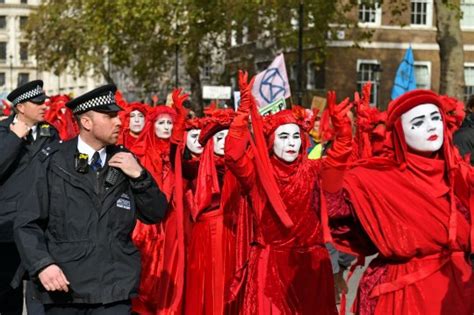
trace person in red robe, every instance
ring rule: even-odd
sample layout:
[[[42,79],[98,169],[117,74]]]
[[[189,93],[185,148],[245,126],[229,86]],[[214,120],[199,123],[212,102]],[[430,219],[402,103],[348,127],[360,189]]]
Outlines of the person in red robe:
[[[133,148],[139,136],[144,129],[145,125],[146,119],[147,114],[150,108],[149,105],[137,102],[133,102],[126,105],[123,111],[119,114],[122,121],[122,127],[118,142],[118,144],[124,145],[125,147],[133,152],[134,150]]]
[[[305,154],[309,140],[307,133],[313,124],[307,122],[305,109],[297,106],[266,117],[264,128],[265,138],[261,141],[261,123],[251,91],[252,83],[247,85],[246,75],[241,73],[240,77],[241,103],[235,120],[231,125],[226,145],[225,163],[238,179],[251,199],[254,235],[248,260],[244,293],[244,303],[240,314],[337,314],[331,263],[324,242],[320,213],[320,196],[322,172],[325,164],[336,161],[343,164],[350,157],[351,129],[348,117],[349,103],[347,99],[339,105],[335,105],[335,95],[331,93],[328,104],[336,134],[335,141],[325,160],[309,160]],[[250,111],[253,133],[252,139],[248,127]]]
[[[79,134],[79,127],[76,120],[73,115],[72,111],[66,107],[66,103],[72,99],[67,95],[56,95],[50,97],[46,102],[49,108],[45,115],[45,120],[52,125],[58,130],[59,134],[61,140],[66,141],[75,137]]]
[[[175,110],[167,106],[161,105],[151,108],[147,115],[147,120],[144,129],[135,143],[133,151],[136,155],[141,163],[151,174],[161,189],[166,195],[168,200],[171,200],[173,190],[174,180],[170,160],[170,140],[173,124],[176,114]],[[164,253],[166,245],[166,224],[173,215],[172,211],[168,211],[167,216],[160,224],[148,225],[137,223],[133,232],[132,237],[135,244],[140,251],[142,262],[142,271],[139,289],[139,296],[132,300],[132,310],[140,314],[156,314],[160,303],[159,294],[165,294],[157,291],[163,279],[163,272],[165,257]]]
[[[201,130],[199,140],[204,149],[200,157],[198,172],[193,189],[194,206],[191,210],[192,224],[188,250],[186,272],[186,285],[184,307],[184,314],[237,314],[235,304],[226,305],[225,294],[225,286],[233,276],[235,258],[235,234],[232,215],[241,204],[239,187],[234,176],[227,171],[224,162],[224,146],[229,127],[235,115],[234,111],[229,109],[217,109],[212,107],[206,113],[205,124]]]
[[[360,281],[358,296],[353,309],[356,314],[450,314],[465,315],[474,313],[474,281],[468,256],[473,249],[473,227],[471,222],[474,209],[474,173],[472,167],[462,160],[452,143],[452,134],[460,122],[459,107],[449,99],[427,90],[414,90],[399,97],[389,104],[387,115],[387,131],[390,142],[390,150],[386,150],[383,154],[359,161],[344,174],[344,180],[341,186],[333,185],[331,193],[327,197],[327,201],[333,238],[338,249],[364,257],[378,252],[378,257],[373,260]]]

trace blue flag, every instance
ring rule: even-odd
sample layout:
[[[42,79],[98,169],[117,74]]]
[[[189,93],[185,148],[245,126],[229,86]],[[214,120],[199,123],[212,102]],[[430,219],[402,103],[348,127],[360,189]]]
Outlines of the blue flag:
[[[416,84],[414,63],[414,59],[413,52],[411,47],[409,47],[406,52],[404,57],[397,70],[396,76],[394,82],[393,88],[392,89],[391,98],[394,99],[406,92],[416,89]]]

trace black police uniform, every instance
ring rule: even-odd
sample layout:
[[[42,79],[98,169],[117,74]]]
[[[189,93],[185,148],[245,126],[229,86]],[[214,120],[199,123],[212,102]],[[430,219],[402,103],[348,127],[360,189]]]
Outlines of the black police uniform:
[[[20,138],[10,129],[10,125],[14,122],[15,114],[0,122],[0,251],[2,255],[0,262],[0,314],[7,312],[21,314],[23,307],[23,289],[21,285],[13,291],[10,284],[20,264],[20,258],[13,240],[13,224],[18,208],[18,203],[24,194],[28,193],[29,183],[28,175],[24,173],[28,164],[37,157],[42,148],[58,141],[59,137],[55,128],[46,123],[37,124],[36,138],[34,142],[30,137]],[[39,103],[44,102],[45,96],[42,87],[44,82],[37,80],[21,86],[9,94],[8,98],[14,106],[22,102],[32,100]]]
[[[40,153],[40,157],[29,168],[31,179],[31,193],[25,198],[15,224],[15,241],[19,250],[23,265],[36,283],[34,296],[45,304],[47,313],[56,314],[88,314],[92,311],[106,307],[109,313],[120,314],[129,311],[129,299],[137,293],[140,271],[140,256],[131,239],[131,234],[137,219],[149,224],[157,223],[165,216],[167,205],[166,198],[147,171],[143,171],[138,179],[130,179],[122,172],[108,166],[107,161],[102,170],[95,171],[89,166],[84,168],[79,157],[77,148],[78,138],[46,148]],[[72,101],[68,105],[83,112],[89,110],[104,110],[116,106],[112,94],[115,90],[113,86],[107,86],[90,92]],[[39,272],[50,264],[56,264],[62,269],[70,284],[68,293],[46,291],[37,278]],[[106,146],[108,160],[118,151],[124,150],[114,145]],[[115,176],[109,177],[111,171]]]

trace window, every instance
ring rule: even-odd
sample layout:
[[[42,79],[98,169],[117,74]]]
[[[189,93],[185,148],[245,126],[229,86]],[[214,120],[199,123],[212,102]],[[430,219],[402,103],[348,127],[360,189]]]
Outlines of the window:
[[[290,80],[292,80],[296,82],[298,79],[298,64],[292,64],[290,68]]]
[[[7,43],[5,42],[0,42],[0,62],[1,62],[5,63],[7,58]]]
[[[28,21],[28,17],[24,16],[21,16],[20,19],[20,30],[24,30]]]
[[[461,10],[463,14],[463,16],[461,22],[461,27],[470,27],[474,28],[474,0],[461,0]]]
[[[23,61],[28,61],[28,43],[20,43],[20,60]]]
[[[431,63],[429,62],[415,62],[414,64],[415,76],[416,84],[416,88],[421,89],[430,89],[431,87]]]
[[[212,66],[208,64],[203,67],[203,76],[202,74],[203,79],[210,79],[211,77],[212,70]]]
[[[6,27],[6,16],[0,16],[0,29],[5,29]]]
[[[17,85],[19,86],[24,84],[28,82],[29,82],[29,73],[19,73],[18,76],[18,80]]]
[[[5,86],[6,80],[6,74],[4,72],[0,72],[0,86]]]
[[[433,5],[432,0],[411,0],[411,25],[424,26],[432,26],[432,7]]]
[[[474,95],[474,64],[471,64],[464,67],[465,81],[465,83],[464,96],[466,102],[470,95]]]
[[[325,73],[324,64],[317,64],[314,62],[310,62],[309,64],[308,62],[307,77],[307,89],[312,90],[323,90],[325,87]]]
[[[357,90],[361,91],[364,84],[368,82],[372,82],[371,98],[370,103],[377,106],[378,98],[378,92],[380,84],[379,76],[381,71],[379,61],[375,60],[357,60]]]
[[[381,23],[381,9],[380,4],[378,0],[370,0],[368,1],[359,1],[359,6],[358,13],[359,17],[358,19],[359,23],[368,24],[380,25]]]
[[[21,3],[24,4],[28,4],[28,0],[21,0]]]

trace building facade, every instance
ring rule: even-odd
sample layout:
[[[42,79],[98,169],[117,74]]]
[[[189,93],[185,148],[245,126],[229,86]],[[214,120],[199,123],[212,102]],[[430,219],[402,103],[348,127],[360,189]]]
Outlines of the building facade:
[[[436,38],[436,15],[433,0],[404,0],[406,9],[396,19],[392,14],[389,1],[384,1],[382,5],[379,0],[374,0],[374,6],[366,6],[360,3],[350,14],[352,19],[358,21],[358,31],[368,31],[373,33],[369,42],[355,42],[352,36],[354,29],[334,25],[332,33],[328,37],[325,59],[320,62],[317,61],[315,48],[305,47],[304,52],[303,83],[304,90],[303,105],[310,106],[313,95],[324,96],[327,90],[337,90],[338,99],[353,97],[354,91],[360,90],[361,86],[368,81],[373,81],[372,104],[385,109],[391,98],[391,92],[397,69],[407,49],[411,46],[414,53],[417,87],[439,91],[440,79],[440,67],[439,48]],[[257,72],[263,70],[277,53],[283,52],[274,48],[275,41],[259,34],[255,35],[245,29],[236,36],[232,36],[230,42],[236,49],[230,55],[227,68],[230,79],[236,76],[236,72],[239,67]],[[461,9],[463,16],[461,23],[464,55],[465,97],[474,93],[474,0],[461,0]],[[287,69],[293,96],[292,103],[296,102],[298,70],[296,47],[284,49]],[[315,26],[308,26],[307,33]]]
[[[40,4],[41,0],[0,0],[0,98],[4,99],[11,90],[24,83],[36,79],[42,79],[44,82],[44,89],[48,95],[61,94],[69,94],[76,96],[99,85],[104,81],[100,78],[94,77],[92,74],[85,77],[77,77],[70,73],[65,73],[58,76],[50,72],[42,71],[38,70],[34,56],[28,52],[28,43],[25,36],[24,29],[28,21],[29,14]]]

